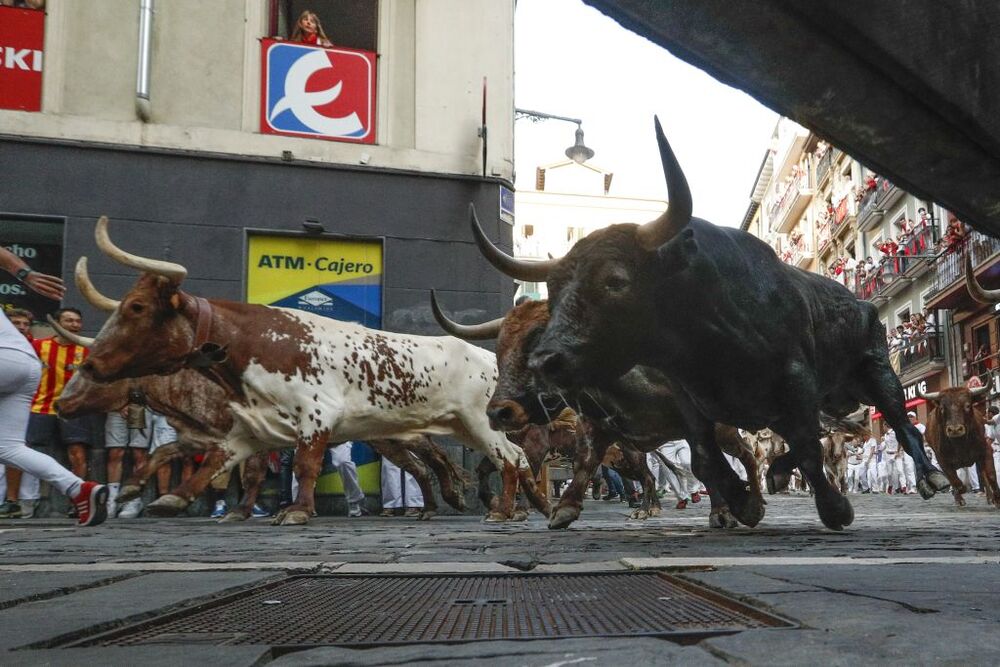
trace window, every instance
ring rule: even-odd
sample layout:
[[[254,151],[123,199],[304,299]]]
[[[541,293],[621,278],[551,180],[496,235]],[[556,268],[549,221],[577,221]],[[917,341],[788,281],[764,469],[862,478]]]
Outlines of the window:
[[[299,16],[306,10],[314,12],[319,18],[322,27],[327,37],[334,45],[373,52],[377,51],[378,0],[271,0],[270,34],[287,38],[291,36]]]
[[[32,269],[41,273],[62,276],[63,240],[63,225],[62,221],[30,219],[4,216],[0,218],[0,245],[23,259]],[[0,272],[0,308],[25,308],[32,312],[36,321],[44,322],[46,314],[54,313],[59,307],[59,303],[46,298],[27,289],[16,279],[5,272]]]

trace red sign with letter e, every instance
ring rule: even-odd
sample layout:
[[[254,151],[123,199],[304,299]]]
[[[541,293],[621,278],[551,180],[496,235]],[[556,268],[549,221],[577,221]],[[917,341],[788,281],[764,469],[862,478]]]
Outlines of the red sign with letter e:
[[[0,108],[25,111],[41,111],[45,11],[0,6]]]

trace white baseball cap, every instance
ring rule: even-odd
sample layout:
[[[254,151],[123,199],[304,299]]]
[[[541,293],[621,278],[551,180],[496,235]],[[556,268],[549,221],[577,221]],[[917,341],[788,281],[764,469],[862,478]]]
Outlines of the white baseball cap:
[[[910,412],[907,412],[907,416],[913,418],[917,417],[917,416],[916,412],[912,411],[908,411]]]

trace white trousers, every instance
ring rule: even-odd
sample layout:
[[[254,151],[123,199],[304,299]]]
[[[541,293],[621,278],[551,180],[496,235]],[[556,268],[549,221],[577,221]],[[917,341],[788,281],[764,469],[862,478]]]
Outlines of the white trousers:
[[[913,459],[910,455],[904,452],[902,456],[902,461],[905,478],[905,485],[908,491],[913,492],[916,488],[915,467]]]
[[[962,481],[965,486],[967,491],[971,491],[974,489],[979,488],[979,481],[976,466],[969,466],[969,467],[958,469],[956,471],[958,478]]]
[[[887,486],[892,487],[894,491],[897,491],[906,484],[906,478],[904,470],[903,462],[901,458],[891,457],[883,461],[886,463],[886,482]]]
[[[82,480],[60,465],[50,457],[27,447],[25,442],[31,402],[41,377],[41,366],[38,359],[22,351],[0,347],[0,463],[17,467],[26,473],[52,484],[60,493],[72,497],[78,494]]]
[[[747,480],[747,472],[741,461],[737,457],[724,453],[724,457],[743,482]]]
[[[414,477],[383,457],[381,464],[381,488],[383,508],[392,509],[404,507],[411,508],[419,508],[424,506],[424,500],[420,489]]]
[[[882,492],[881,481],[879,472],[880,464],[873,459],[868,463],[866,472],[867,484],[867,488],[874,493]]]
[[[852,493],[858,493],[865,487],[866,481],[866,471],[864,465],[861,463],[854,464],[848,463],[847,470],[847,477],[848,491]]]
[[[661,470],[670,488],[678,500],[685,500],[690,498],[693,492],[697,491],[701,486],[700,482],[696,479],[691,470],[691,452],[689,444],[685,441],[672,441],[661,446],[658,451],[680,471],[679,476],[672,470],[662,465]]]
[[[350,503],[357,503],[364,500],[365,495],[360,486],[356,465],[351,458],[352,442],[348,441],[337,446],[329,448],[328,453],[332,465],[341,476],[346,499]],[[297,498],[298,480],[293,474],[291,489],[292,498]]]

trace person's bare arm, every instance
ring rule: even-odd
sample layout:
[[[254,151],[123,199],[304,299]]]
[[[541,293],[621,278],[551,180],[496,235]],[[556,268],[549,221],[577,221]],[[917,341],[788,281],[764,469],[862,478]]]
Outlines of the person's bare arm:
[[[62,280],[56,276],[52,276],[34,271],[20,258],[5,248],[0,247],[0,268],[17,277],[27,286],[36,292],[53,300],[61,300],[65,292],[65,287]],[[22,276],[18,276],[18,272],[22,272]],[[28,275],[23,275],[26,270]]]

